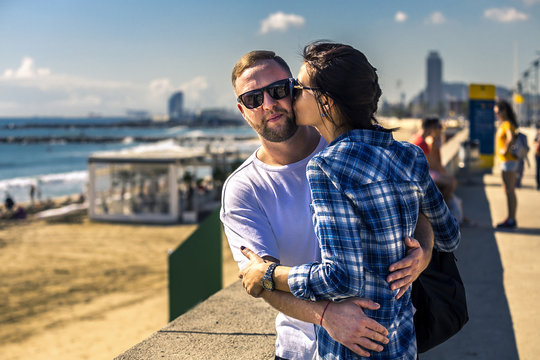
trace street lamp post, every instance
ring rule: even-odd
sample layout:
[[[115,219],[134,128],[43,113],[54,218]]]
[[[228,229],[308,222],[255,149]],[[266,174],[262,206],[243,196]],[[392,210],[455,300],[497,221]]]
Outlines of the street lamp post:
[[[538,58],[532,64],[536,74],[535,83],[534,99],[533,102],[534,106],[533,110],[534,112],[533,116],[534,124],[535,126],[538,122],[539,118],[539,100],[540,102],[539,93],[539,73],[538,71],[540,62],[540,58]]]
[[[528,123],[530,119],[529,118],[530,88],[529,86],[529,93],[527,93],[528,84],[529,70],[526,70],[523,74],[523,89],[524,99],[525,119],[525,123]]]

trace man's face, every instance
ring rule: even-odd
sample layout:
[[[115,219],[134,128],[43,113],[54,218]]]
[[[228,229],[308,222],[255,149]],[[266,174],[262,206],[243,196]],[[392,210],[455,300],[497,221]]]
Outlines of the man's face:
[[[295,123],[290,96],[287,96],[282,99],[276,100],[271,97],[266,90],[263,93],[263,104],[252,109],[248,108],[241,103],[237,104],[238,108],[248,123],[262,138],[271,142],[281,142],[289,139],[297,131],[297,126]],[[236,95],[238,96],[247,92],[263,88],[280,80],[289,78],[289,74],[284,70],[273,60],[265,60],[257,62],[253,67],[247,69],[236,79],[235,90]]]

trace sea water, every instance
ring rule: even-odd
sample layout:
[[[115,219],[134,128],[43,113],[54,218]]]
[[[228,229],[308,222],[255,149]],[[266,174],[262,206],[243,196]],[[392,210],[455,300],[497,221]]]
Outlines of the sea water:
[[[195,129],[182,126],[174,127],[142,127],[138,126],[106,127],[86,127],[88,123],[98,124],[105,122],[109,124],[128,120],[124,118],[94,119],[84,119],[85,127],[76,126],[84,122],[78,119],[52,118],[42,119],[31,118],[27,119],[0,119],[0,137],[28,137],[45,136],[54,137],[58,139],[50,143],[18,144],[0,144],[0,198],[2,202],[8,192],[18,204],[30,201],[30,189],[33,184],[37,189],[36,197],[40,196],[41,200],[60,196],[84,193],[86,191],[88,158],[93,153],[104,151],[112,151],[143,146],[148,146],[148,143],[125,142],[119,143],[69,143],[61,140],[66,137],[73,136],[102,137],[106,136],[123,137],[127,139],[138,136],[174,137],[207,136],[246,136],[255,135],[250,127],[226,128],[213,128]],[[41,124],[68,124],[73,126],[67,127],[47,127],[31,126],[22,128],[17,126],[10,128],[9,124]]]

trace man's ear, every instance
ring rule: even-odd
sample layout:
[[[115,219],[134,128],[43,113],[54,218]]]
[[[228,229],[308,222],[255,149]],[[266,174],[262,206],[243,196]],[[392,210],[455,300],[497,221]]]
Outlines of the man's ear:
[[[239,102],[238,104],[237,102],[237,107],[240,112],[244,118],[245,120],[245,116],[244,109]]]

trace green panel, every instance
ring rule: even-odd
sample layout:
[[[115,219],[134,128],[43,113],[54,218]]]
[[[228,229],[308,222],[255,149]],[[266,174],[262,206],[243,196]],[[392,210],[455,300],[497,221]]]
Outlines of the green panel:
[[[221,223],[219,219],[219,209],[217,209],[200,224],[196,231],[173,252],[169,256],[169,295],[170,321],[184,313],[222,288],[222,240]]]

